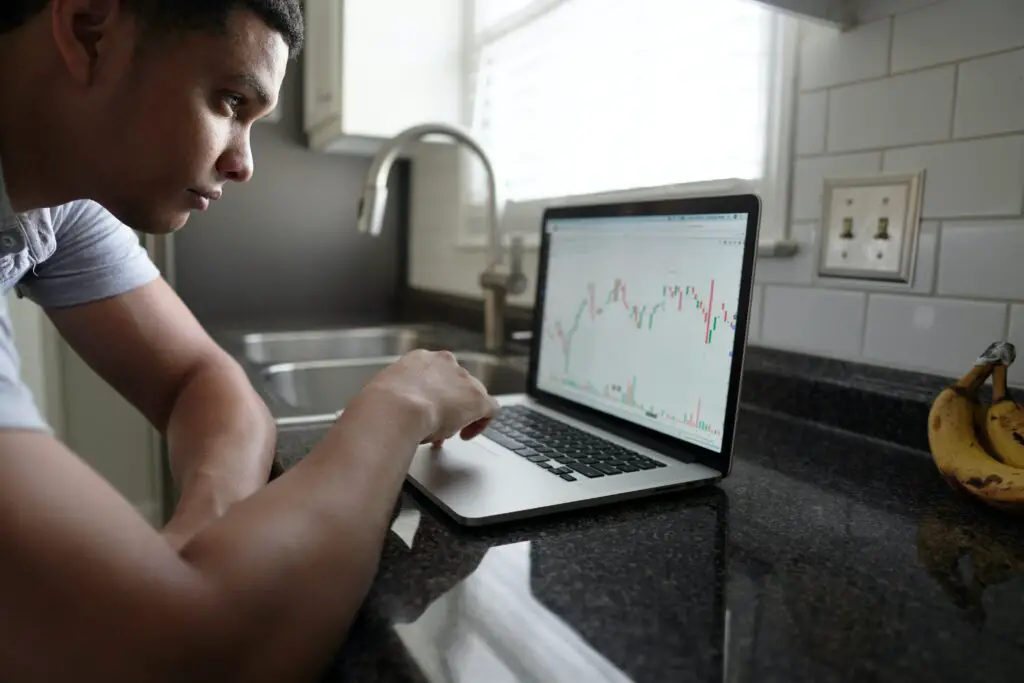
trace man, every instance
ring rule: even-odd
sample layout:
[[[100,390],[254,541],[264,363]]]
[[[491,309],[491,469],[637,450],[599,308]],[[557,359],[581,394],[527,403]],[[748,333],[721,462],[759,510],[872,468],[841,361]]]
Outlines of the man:
[[[245,182],[254,173],[249,138],[251,124],[274,107],[290,56],[302,46],[302,19],[297,0],[5,0],[0,5],[0,86],[6,105],[0,113],[0,295],[14,288],[43,307],[65,339],[90,365],[167,434],[181,502],[163,534],[152,529],[123,498],[52,435],[19,379],[9,321],[0,317],[0,674],[5,681],[313,681],[331,656],[369,588],[397,493],[417,445],[478,434],[497,410],[495,400],[446,353],[412,352],[373,380],[305,459],[286,474],[266,485],[275,439],[273,422],[238,366],[213,343],[149,262],[130,229],[148,233],[169,233],[220,196],[228,181]]]

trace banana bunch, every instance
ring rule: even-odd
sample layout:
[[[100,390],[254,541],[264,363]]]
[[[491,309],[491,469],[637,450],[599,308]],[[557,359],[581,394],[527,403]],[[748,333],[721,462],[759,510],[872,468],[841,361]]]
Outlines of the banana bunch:
[[[939,393],[931,407],[928,420],[928,435],[931,454],[940,473],[953,488],[964,491],[991,506],[1008,511],[1024,513],[1024,407],[1014,401],[1007,388],[1007,369],[1015,360],[1015,347],[1007,342],[997,342],[989,346],[966,375]],[[978,392],[991,375],[993,385],[991,405],[979,401]]]

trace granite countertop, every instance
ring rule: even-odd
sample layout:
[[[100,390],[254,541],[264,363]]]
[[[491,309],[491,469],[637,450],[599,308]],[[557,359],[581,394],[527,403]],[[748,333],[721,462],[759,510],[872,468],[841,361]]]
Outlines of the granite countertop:
[[[1024,679],[1024,538],[1019,520],[991,512],[953,493],[937,474],[926,453],[748,407],[741,410],[734,471],[720,486],[484,529],[459,528],[413,492],[403,493],[374,585],[347,640],[339,636],[338,653],[323,681],[535,682],[648,681],[666,682],[925,681],[1007,681]],[[283,428],[279,438],[279,460],[290,467],[317,441],[324,428]]]

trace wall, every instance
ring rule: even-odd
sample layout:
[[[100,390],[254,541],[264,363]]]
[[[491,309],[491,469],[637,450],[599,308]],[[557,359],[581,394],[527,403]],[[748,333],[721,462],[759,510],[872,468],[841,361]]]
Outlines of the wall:
[[[943,374],[961,374],[988,343],[1008,336],[1024,350],[1024,280],[1016,266],[1024,252],[1024,48],[1024,3],[1019,0],[860,0],[859,15],[868,22],[846,33],[808,23],[802,44],[791,213],[792,230],[802,249],[792,258],[758,260],[750,343],[826,356]],[[913,287],[907,290],[880,283],[837,283],[816,278],[817,231],[825,176],[926,169],[922,232]],[[442,198],[456,196],[454,161],[431,150],[431,161],[439,171],[418,180],[413,192],[410,281],[413,287],[479,297],[475,276],[484,265],[483,254],[456,246],[458,211]],[[1012,368],[1014,383],[1024,384],[1023,361]],[[533,288],[517,301],[528,305],[533,299]],[[532,274],[537,262],[532,257],[526,264]]]
[[[224,197],[203,214],[195,214],[173,240],[176,289],[204,325],[213,328],[302,327],[342,323],[353,316],[366,317],[385,314],[396,306],[399,284],[404,276],[402,241],[406,165],[392,175],[391,199],[382,236],[375,238],[356,232],[357,205],[370,159],[363,157],[348,157],[309,151],[302,130],[302,60],[291,63],[280,97],[281,122],[255,124],[251,135],[256,171],[250,183],[225,186]]]
[[[845,34],[817,30],[806,37],[802,51],[791,219],[802,249],[796,259],[763,261],[758,264],[754,343],[889,366],[961,375],[988,343],[1008,336],[1024,350],[1024,281],[1018,265],[1024,250],[1024,4],[1017,0],[945,0],[937,2],[890,1],[888,7],[903,10],[890,15],[875,1],[875,14],[884,16]],[[886,171],[911,171],[923,168],[926,172],[917,270],[911,291],[867,283],[841,284],[816,278],[816,250],[825,176]],[[1024,384],[1024,362],[1011,369],[1015,383]]]

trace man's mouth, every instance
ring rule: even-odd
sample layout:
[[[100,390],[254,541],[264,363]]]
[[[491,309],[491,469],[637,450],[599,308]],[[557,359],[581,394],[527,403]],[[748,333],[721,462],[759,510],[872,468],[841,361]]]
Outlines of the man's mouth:
[[[222,195],[222,191],[220,190],[205,191],[194,189],[190,189],[189,191],[200,196],[205,198],[211,201],[215,201],[220,199]]]
[[[192,204],[197,210],[204,211],[208,208],[211,201],[216,201],[222,196],[222,192],[219,190],[206,192],[189,188],[188,193],[192,198]]]

